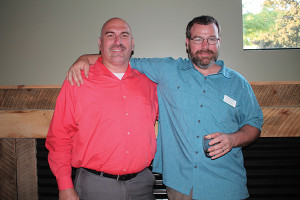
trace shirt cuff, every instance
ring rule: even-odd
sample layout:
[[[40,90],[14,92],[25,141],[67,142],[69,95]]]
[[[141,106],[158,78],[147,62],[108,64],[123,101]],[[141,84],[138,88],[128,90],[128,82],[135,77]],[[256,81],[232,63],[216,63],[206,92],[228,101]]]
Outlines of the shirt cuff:
[[[73,182],[71,177],[63,177],[59,178],[56,178],[58,186],[59,191],[71,188],[74,188]]]

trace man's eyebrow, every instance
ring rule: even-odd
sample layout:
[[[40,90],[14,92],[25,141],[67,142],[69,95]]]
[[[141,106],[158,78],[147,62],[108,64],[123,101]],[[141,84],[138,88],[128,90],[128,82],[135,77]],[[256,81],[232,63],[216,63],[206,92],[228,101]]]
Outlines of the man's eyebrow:
[[[107,31],[107,33],[106,31],[104,35],[110,34],[114,34],[116,32],[111,31]],[[128,34],[129,36],[130,33],[126,31],[120,33],[123,34]]]
[[[190,37],[193,38],[204,38],[206,37],[195,35],[197,36]],[[207,37],[209,38],[217,38],[217,36],[213,35],[209,36]]]
[[[104,33],[104,35],[111,34],[115,33],[111,31],[108,31]]]

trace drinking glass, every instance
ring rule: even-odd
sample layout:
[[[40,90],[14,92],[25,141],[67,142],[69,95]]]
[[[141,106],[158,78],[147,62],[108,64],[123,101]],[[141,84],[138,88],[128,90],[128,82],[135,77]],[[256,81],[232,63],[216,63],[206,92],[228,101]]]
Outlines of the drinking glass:
[[[209,145],[209,142],[213,139],[211,138],[212,139],[207,139],[205,138],[206,136],[207,135],[203,136],[203,149],[206,157],[211,158],[211,156],[209,154],[208,149],[213,145]]]

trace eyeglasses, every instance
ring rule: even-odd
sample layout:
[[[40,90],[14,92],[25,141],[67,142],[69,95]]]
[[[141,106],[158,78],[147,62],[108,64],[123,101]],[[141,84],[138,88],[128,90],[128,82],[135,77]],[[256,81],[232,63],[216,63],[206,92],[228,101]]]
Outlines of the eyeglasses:
[[[201,44],[206,40],[207,40],[207,43],[212,45],[217,44],[220,38],[211,38],[205,39],[200,37],[195,37],[191,39],[194,44]]]

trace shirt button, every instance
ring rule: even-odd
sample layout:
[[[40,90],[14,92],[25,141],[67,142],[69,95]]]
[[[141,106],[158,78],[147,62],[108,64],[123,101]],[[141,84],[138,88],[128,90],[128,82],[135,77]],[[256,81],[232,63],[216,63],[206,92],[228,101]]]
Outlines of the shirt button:
[[[130,151],[126,151],[126,154],[130,153],[128,152]]]
[[[207,77],[203,78],[206,80],[207,80]]]
[[[198,151],[194,152],[197,154],[198,154]]]
[[[127,96],[123,96],[124,100],[126,97]]]
[[[204,91],[203,89],[203,93],[206,93],[205,89]]]
[[[126,116],[128,116],[128,113],[125,113]]]
[[[200,123],[200,120],[198,120],[198,123]]]
[[[129,135],[130,135],[130,132],[126,133]]]
[[[197,168],[197,166],[194,166],[194,168]]]
[[[127,169],[122,170],[125,172],[126,170]]]
[[[199,136],[195,136],[198,138],[199,138]]]
[[[177,89],[180,89],[180,86],[177,86]]]
[[[200,105],[201,109],[203,106],[204,105]]]

